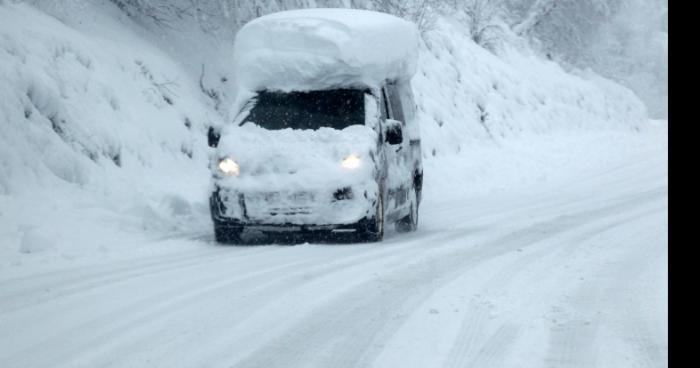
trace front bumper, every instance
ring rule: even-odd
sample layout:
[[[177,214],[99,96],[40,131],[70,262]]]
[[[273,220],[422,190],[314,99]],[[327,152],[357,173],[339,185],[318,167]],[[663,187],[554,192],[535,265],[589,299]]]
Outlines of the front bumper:
[[[377,198],[378,188],[376,183],[370,183],[326,190],[285,191],[263,192],[242,191],[230,188],[216,187],[210,198],[211,215],[216,225],[234,228],[243,228],[267,232],[306,231],[351,231],[356,223],[373,216]]]

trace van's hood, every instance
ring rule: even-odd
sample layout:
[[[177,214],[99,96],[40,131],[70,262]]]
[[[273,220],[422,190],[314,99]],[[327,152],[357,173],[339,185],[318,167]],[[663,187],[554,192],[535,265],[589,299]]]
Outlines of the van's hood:
[[[244,190],[301,190],[317,187],[340,187],[367,180],[373,176],[375,167],[377,134],[370,128],[362,125],[353,125],[342,130],[323,128],[316,130],[268,130],[251,123],[240,126],[230,126],[222,132],[212,170],[219,170],[216,166],[219,160],[226,157],[234,159],[240,168],[240,175],[236,177],[219,178],[218,185],[234,187]],[[346,169],[341,166],[342,159],[350,155],[357,155],[362,162],[357,169]]]

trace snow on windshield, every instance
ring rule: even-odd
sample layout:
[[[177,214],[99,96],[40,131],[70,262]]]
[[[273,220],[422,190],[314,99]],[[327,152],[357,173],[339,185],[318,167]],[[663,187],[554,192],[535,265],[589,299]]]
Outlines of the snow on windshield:
[[[251,122],[265,129],[276,130],[288,128],[297,129],[310,129],[314,130],[324,127],[340,130],[355,124],[363,125],[365,120],[364,103],[364,97],[365,91],[357,89],[339,89],[333,90],[302,92],[279,92],[265,91],[259,92],[253,101],[254,105],[242,123]]]
[[[414,74],[417,60],[418,33],[414,24],[391,15],[369,11],[342,9],[307,9],[275,13],[255,19],[244,26],[236,36],[234,54],[237,82],[242,89],[252,91],[267,89],[284,91],[329,89],[334,87],[363,84],[372,87],[380,84],[383,80],[408,78]]]

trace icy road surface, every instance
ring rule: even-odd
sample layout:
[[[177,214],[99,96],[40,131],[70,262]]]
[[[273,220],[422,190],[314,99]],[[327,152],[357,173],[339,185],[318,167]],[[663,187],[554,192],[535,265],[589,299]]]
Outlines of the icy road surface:
[[[187,239],[161,239],[162,251],[78,266],[62,267],[22,275],[10,272],[0,274],[0,365],[4,367],[549,367],[659,367],[667,365],[667,157],[653,156],[622,165],[601,168],[594,174],[538,190],[497,192],[491,195],[469,196],[467,188],[429,192],[423,205],[419,231],[408,235],[390,234],[382,244],[230,247],[216,245],[208,233],[196,234]]]

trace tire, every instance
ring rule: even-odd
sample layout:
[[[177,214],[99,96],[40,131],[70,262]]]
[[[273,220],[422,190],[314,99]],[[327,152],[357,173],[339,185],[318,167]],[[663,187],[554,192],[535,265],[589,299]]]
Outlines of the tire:
[[[402,218],[395,223],[395,228],[397,232],[405,233],[406,232],[412,232],[417,229],[418,221],[418,209],[419,205],[417,192],[416,192],[415,187],[411,192],[410,199],[410,210],[409,215]]]
[[[243,228],[235,227],[229,227],[221,225],[214,223],[214,231],[216,242],[224,244],[242,244],[241,235]]]
[[[384,235],[384,216],[383,195],[380,194],[378,198],[375,215],[371,218],[360,221],[357,226],[356,229],[357,240],[361,242],[378,242],[382,240]]]

